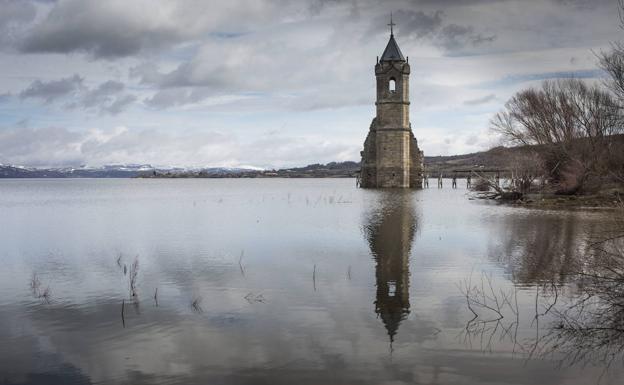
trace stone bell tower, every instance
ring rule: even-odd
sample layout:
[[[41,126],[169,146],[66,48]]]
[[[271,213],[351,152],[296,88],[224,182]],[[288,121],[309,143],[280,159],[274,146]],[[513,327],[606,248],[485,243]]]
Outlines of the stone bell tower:
[[[409,118],[409,83],[410,67],[394,38],[393,29],[394,24],[391,17],[391,32],[389,41],[382,55],[375,68],[377,95],[376,106],[376,116],[371,123],[370,130],[364,144],[364,149],[361,153],[362,159],[360,177],[360,186],[364,188],[422,188],[423,155],[411,130],[411,124]]]

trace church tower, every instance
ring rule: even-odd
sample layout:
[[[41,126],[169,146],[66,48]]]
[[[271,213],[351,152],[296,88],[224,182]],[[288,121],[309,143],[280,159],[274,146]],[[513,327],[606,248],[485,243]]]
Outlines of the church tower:
[[[360,177],[360,186],[366,188],[422,188],[423,155],[411,130],[411,124],[409,118],[409,85],[410,65],[403,55],[394,37],[393,30],[394,24],[391,19],[390,25],[391,29],[390,39],[380,59],[375,66],[376,84],[376,116],[371,123],[370,130],[364,144],[364,149],[361,153],[362,159]]]

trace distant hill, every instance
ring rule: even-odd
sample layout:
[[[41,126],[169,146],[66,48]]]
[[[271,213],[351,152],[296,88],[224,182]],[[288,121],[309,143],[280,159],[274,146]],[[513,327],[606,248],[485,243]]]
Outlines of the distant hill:
[[[241,168],[210,168],[196,169],[174,168],[156,168],[149,165],[110,165],[97,168],[29,168],[6,165],[0,165],[0,178],[132,178],[136,177],[149,178],[254,178],[273,177],[296,178],[330,178],[355,177],[361,168],[359,162],[351,161],[333,162],[325,164],[313,164],[301,167],[287,168],[276,170],[261,170]],[[504,147],[500,146],[485,151],[459,155],[445,156],[425,156],[424,162],[426,169],[432,172],[451,172],[457,170],[473,170],[482,169],[505,168],[512,157],[519,152],[525,151],[527,147]],[[624,145],[624,135],[616,139]]]
[[[174,168],[158,168],[147,165],[112,165],[96,168],[41,168],[21,167],[10,165],[0,165],[0,178],[133,178],[137,177],[150,178],[250,178],[275,177],[296,178],[327,178],[354,177],[359,172],[360,166],[359,162],[351,161],[333,162],[325,164],[313,164],[301,167],[287,168],[276,170],[260,170],[240,168],[212,168],[196,169]],[[487,151],[461,155],[425,157],[425,164],[427,168],[443,171],[464,168],[470,169],[480,165],[486,167],[500,165],[513,149],[499,147]]]
[[[499,146],[486,151],[472,153],[459,155],[445,156],[425,156],[424,162],[426,169],[431,170],[447,172],[457,170],[473,170],[481,168],[489,169],[498,168],[505,168],[510,159],[516,154],[526,150],[528,146],[516,147],[505,147]]]
[[[9,165],[0,165],[0,178],[128,178],[135,177],[144,172],[155,170],[149,165],[109,165],[97,168],[41,168],[21,167]]]

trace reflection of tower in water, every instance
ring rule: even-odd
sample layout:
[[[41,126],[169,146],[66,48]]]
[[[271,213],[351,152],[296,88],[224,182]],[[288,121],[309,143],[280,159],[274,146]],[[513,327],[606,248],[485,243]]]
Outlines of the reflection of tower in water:
[[[406,318],[409,313],[410,306],[409,299],[409,257],[412,243],[417,225],[417,221],[412,201],[413,193],[409,191],[383,191],[379,197],[379,205],[370,214],[365,225],[365,233],[376,264],[376,289],[375,311],[385,325],[391,342],[392,342],[402,320]]]

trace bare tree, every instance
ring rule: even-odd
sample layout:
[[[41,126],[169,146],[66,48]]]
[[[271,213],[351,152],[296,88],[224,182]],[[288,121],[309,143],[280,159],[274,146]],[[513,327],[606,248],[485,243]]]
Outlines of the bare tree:
[[[603,70],[609,75],[604,84],[616,95],[620,102],[624,100],[624,45],[620,42],[612,43],[612,48],[609,52],[604,52],[599,55],[600,65]]]
[[[591,85],[579,79],[566,79],[554,81],[545,81],[539,89],[532,88],[518,92],[506,104],[504,110],[496,114],[491,121],[491,126],[494,131],[500,133],[508,143],[519,145],[536,145],[546,174],[559,188],[559,193],[576,193],[585,187],[588,180],[593,179],[599,183],[613,165],[614,150],[612,145],[613,135],[622,132],[622,122],[619,103],[612,93],[598,85]]]
[[[620,41],[611,43],[611,50],[607,52],[602,52],[598,55],[600,66],[608,76],[604,83],[607,88],[614,94],[618,101],[619,105],[620,126],[624,126],[624,119],[622,119],[624,107],[624,44]],[[610,174],[617,180],[624,183],[624,155],[622,149],[615,149],[613,155],[615,164],[620,166],[610,170]],[[624,0],[618,0],[620,23],[620,28],[624,30]]]

